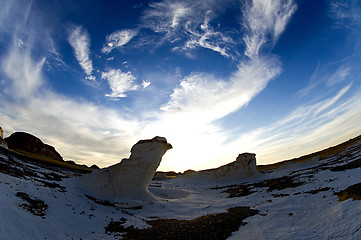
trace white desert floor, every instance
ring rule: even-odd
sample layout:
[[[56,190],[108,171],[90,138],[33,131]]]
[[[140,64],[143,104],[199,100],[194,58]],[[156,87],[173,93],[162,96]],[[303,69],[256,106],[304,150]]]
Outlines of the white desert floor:
[[[121,221],[125,228],[132,225],[136,228],[149,228],[146,221],[165,218],[190,220],[204,215],[225,212],[230,208],[243,206],[258,210],[258,214],[244,219],[245,224],[231,234],[230,239],[361,239],[361,201],[350,198],[344,201],[338,201],[338,196],[333,194],[361,182],[361,164],[337,172],[335,166],[342,166],[351,162],[361,162],[361,143],[360,142],[342,152],[324,159],[285,165],[276,170],[267,172],[254,179],[241,179],[236,182],[222,182],[215,180],[202,180],[178,178],[152,182],[149,189],[160,200],[149,202],[144,202],[133,200],[113,205],[87,197],[82,189],[76,185],[74,178],[75,172],[48,166],[42,166],[0,149],[0,240],[41,239],[122,239],[122,233],[106,233],[105,229],[111,221]],[[24,193],[31,199],[40,200],[40,213],[32,213],[26,205],[30,205],[31,200],[24,200],[19,193]],[[236,194],[241,185],[254,192],[248,195],[230,198],[226,190],[232,191]]]

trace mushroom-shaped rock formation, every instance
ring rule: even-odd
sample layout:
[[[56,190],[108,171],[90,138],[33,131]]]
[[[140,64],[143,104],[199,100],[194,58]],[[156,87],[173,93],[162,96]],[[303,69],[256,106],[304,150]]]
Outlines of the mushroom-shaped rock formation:
[[[156,199],[157,197],[150,193],[148,189],[150,183],[161,161],[162,157],[168,149],[172,149],[172,145],[168,143],[166,139],[162,137],[155,137],[150,140],[141,140],[132,147],[129,159],[124,159],[119,163],[103,169],[95,170],[90,174],[77,178],[77,180],[88,195],[115,203],[121,203],[130,199],[135,200],[147,201]]]
[[[258,176],[260,174],[257,169],[256,164],[256,157],[255,159],[256,154],[252,153],[242,153],[237,157],[236,161],[230,163],[221,167],[213,169],[204,170],[196,172],[195,171],[191,172],[190,171],[186,174],[183,174],[184,178],[188,178],[198,180],[213,180],[211,179],[222,181],[230,181],[242,179],[250,177]]]

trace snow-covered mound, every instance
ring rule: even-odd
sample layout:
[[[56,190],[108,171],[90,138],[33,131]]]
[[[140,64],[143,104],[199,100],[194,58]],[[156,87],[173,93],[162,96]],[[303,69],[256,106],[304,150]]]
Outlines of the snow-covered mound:
[[[261,176],[257,169],[256,164],[256,157],[255,159],[256,154],[252,153],[242,153],[237,157],[236,161],[230,163],[226,165],[222,166],[218,168],[199,171],[198,172],[194,171],[190,171],[182,176],[183,178],[190,179],[193,181],[206,180],[229,181],[245,180],[246,178]]]
[[[119,163],[104,169],[96,170],[92,173],[78,178],[77,181],[88,194],[97,198],[114,202],[123,202],[128,199],[141,200],[153,200],[156,198],[148,189],[150,183],[161,161],[162,157],[168,149],[172,148],[171,144],[167,143],[166,139],[162,137],[155,137],[150,140],[142,140],[135,144],[131,149],[131,154],[129,159],[124,159]]]
[[[360,176],[361,166],[361,142],[355,142],[354,145],[315,160],[290,164],[286,167],[268,169],[256,177],[239,180],[231,184],[212,180],[196,182],[181,178],[151,181],[149,191],[161,197],[152,202],[144,201],[139,205],[121,205],[95,197],[80,187],[76,181],[77,177],[85,173],[40,163],[4,148],[0,147],[0,240],[77,239],[171,239],[175,240],[194,239],[312,239],[361,239],[361,180]],[[154,157],[162,155],[160,149],[166,150],[167,144],[161,137],[152,141],[141,142],[132,149],[132,159],[141,158],[152,152],[150,146],[159,146],[158,153]],[[152,178],[149,170],[141,170]],[[132,171],[135,167],[131,163],[127,163]],[[132,174],[124,172],[130,179]]]

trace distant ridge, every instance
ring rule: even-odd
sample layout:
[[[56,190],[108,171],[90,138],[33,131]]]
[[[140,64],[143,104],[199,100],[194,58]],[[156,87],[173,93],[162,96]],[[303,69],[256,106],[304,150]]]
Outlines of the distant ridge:
[[[358,136],[347,141],[331,147],[309,154],[288,160],[283,160],[283,161],[267,165],[258,165],[257,168],[259,172],[276,169],[283,165],[287,163],[292,163],[305,162],[312,159],[316,157],[319,157],[320,159],[324,158],[333,154],[335,154],[345,149],[350,146],[355,144],[359,141],[361,141],[361,135]]]

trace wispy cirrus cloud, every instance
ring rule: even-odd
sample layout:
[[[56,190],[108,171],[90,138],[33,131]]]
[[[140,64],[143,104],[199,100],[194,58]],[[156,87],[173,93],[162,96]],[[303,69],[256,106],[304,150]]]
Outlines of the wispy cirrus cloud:
[[[118,30],[112,33],[106,37],[106,41],[102,49],[101,50],[102,52],[107,54],[111,52],[114,48],[118,48],[123,46],[127,44],[130,41],[137,35],[138,31],[136,30],[128,29],[124,29],[126,30]]]
[[[143,28],[148,28],[159,34],[164,34],[161,43],[166,41],[171,43],[176,46],[172,48],[175,51],[181,51],[186,53],[199,47],[209,49],[218,53],[225,57],[233,57],[234,50],[231,50],[232,46],[229,46],[235,44],[232,38],[219,31],[215,30],[210,23],[216,15],[215,12],[219,8],[223,8],[217,2],[212,0],[206,1],[170,1],[167,0],[150,4],[150,8],[145,13],[143,17]],[[222,6],[226,7],[229,1],[225,1]]]
[[[349,78],[352,74],[353,70],[353,65],[349,59],[345,58],[340,60],[340,62],[336,63],[332,63],[322,64],[318,63],[315,69],[310,78],[307,86],[299,91],[299,96],[303,97],[309,94],[313,91],[320,85],[322,84],[328,87],[331,87],[345,81],[349,80]]]
[[[180,28],[183,23],[186,19],[194,14],[194,9],[192,9],[188,2],[183,1],[162,1],[160,2],[152,3],[148,6],[150,7],[145,13],[143,17],[143,26],[151,29],[156,32],[161,33],[167,33],[168,36],[173,35],[176,30]]]
[[[68,40],[74,51],[75,56],[79,63],[81,67],[84,71],[86,75],[86,79],[91,80],[95,80],[95,78],[92,74],[94,69],[93,70],[93,65],[92,61],[90,57],[90,38],[88,32],[81,26],[72,26],[69,31],[69,35]]]
[[[235,111],[244,106],[257,94],[262,91],[268,82],[279,74],[280,68],[272,63],[273,59],[264,58],[241,64],[236,72],[233,73],[229,79],[219,79],[211,75],[199,73],[195,73],[183,79],[180,83],[179,87],[175,88],[172,94],[169,102],[162,107],[163,110],[171,114],[175,113],[192,116],[198,120],[209,123],[215,120],[223,117]]]
[[[349,91],[352,85],[353,84],[347,84],[349,85],[345,86],[333,96],[324,100],[322,100],[316,103],[310,104],[305,107],[306,106],[301,106],[299,107],[285,118],[274,125],[276,127],[283,127],[281,126],[286,125],[290,126],[292,122],[294,127],[298,126],[296,125],[301,125],[302,121],[305,121],[306,119],[311,120],[314,122],[312,123],[319,122],[317,118],[314,117],[318,116],[322,116],[323,113],[328,113],[328,111],[325,111],[335,104],[337,102]],[[323,120],[327,120],[326,118]],[[308,127],[311,125],[310,123]]]
[[[133,82],[137,79],[131,74],[133,73],[129,72],[123,72],[119,69],[112,69],[106,72],[102,72],[102,79],[106,79],[107,80],[112,91],[110,94],[106,94],[105,96],[113,98],[120,98],[128,96],[124,92],[135,90],[138,88],[138,85]]]
[[[338,83],[345,81],[347,79],[351,72],[352,71],[350,66],[340,66],[333,75],[328,78],[327,83],[328,86],[332,86]]]
[[[223,32],[216,30],[210,23],[217,15],[217,9],[221,8],[217,2],[212,0],[200,3],[192,1],[168,1],[167,0],[151,4],[143,17],[143,27],[152,29],[154,32],[164,34],[164,41],[168,41],[175,45],[174,50],[181,50],[186,52],[194,49],[198,47],[206,48],[219,53],[221,56],[234,58],[242,53],[237,50],[237,42]],[[241,24],[245,32],[243,39],[246,46],[244,54],[251,58],[257,57],[261,49],[266,46],[273,46],[277,41],[280,35],[284,30],[290,18],[296,10],[297,7],[293,0],[281,1],[280,0],[274,1],[250,0],[243,3],[242,6],[243,15]],[[229,7],[226,1],[224,8]]]
[[[337,27],[346,28],[350,28],[359,32],[359,29],[361,25],[361,17],[359,13],[360,13],[361,8],[358,0],[333,0],[329,2],[329,12],[328,10],[329,15],[337,21],[336,24]]]
[[[186,31],[189,38],[183,46],[174,48],[174,50],[182,49],[183,51],[187,51],[191,49],[195,49],[197,47],[201,47],[212,50],[219,53],[223,56],[228,58],[232,56],[231,52],[235,52],[230,50],[236,45],[234,41],[231,37],[227,36],[220,32],[215,31],[209,23],[210,19],[207,13],[203,22],[200,26],[200,30],[192,28],[189,21],[185,26]],[[207,12],[210,13],[210,11]]]
[[[245,2],[245,9],[243,12],[243,20],[242,24],[246,31],[246,33],[243,38],[246,45],[245,55],[251,58],[257,57],[262,47],[266,44],[270,44],[274,45],[285,28],[290,18],[296,10],[297,8],[296,4],[291,0],[281,1],[280,0],[272,1],[254,0]]]
[[[31,57],[31,52],[26,49],[20,49],[15,44],[11,48],[7,57],[3,59],[1,66],[3,71],[11,82],[5,90],[11,95],[19,99],[25,99],[35,94],[37,94],[39,89],[44,83],[42,80],[42,74],[41,70],[44,64],[46,58],[42,58],[37,61],[33,61]]]

